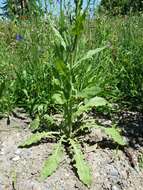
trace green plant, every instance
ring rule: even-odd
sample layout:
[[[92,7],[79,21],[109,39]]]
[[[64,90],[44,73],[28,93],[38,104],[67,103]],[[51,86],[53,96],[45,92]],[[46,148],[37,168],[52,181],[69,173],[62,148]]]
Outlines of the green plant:
[[[139,168],[142,169],[143,169],[143,154],[141,152],[138,157]]]
[[[8,0],[4,0],[2,3],[2,5],[4,6],[0,7],[1,8],[3,13],[1,15],[4,17],[8,17],[8,18],[13,20],[18,18],[22,19],[26,18],[27,19],[29,17],[34,15],[34,16],[38,16],[42,14],[43,12],[42,7],[41,3],[42,4],[41,0],[27,0],[29,1],[23,0],[16,1]],[[29,16],[27,17],[25,16]]]
[[[80,137],[92,128],[96,128],[100,127],[116,142],[120,145],[126,145],[118,130],[114,127],[110,128],[105,128],[95,123],[95,121],[88,119],[84,119],[83,115],[88,112],[97,107],[104,106],[112,106],[104,98],[96,96],[97,93],[95,83],[93,83],[94,79],[94,75],[92,75],[92,60],[95,55],[100,52],[109,47],[104,45],[104,47],[90,50],[87,53],[81,52],[80,46],[80,42],[84,29],[86,18],[87,11],[90,1],[88,1],[87,6],[84,11],[82,8],[83,0],[78,0],[80,1],[75,1],[75,8],[74,17],[71,23],[65,16],[62,7],[61,3],[61,11],[58,29],[57,28],[52,20],[49,17],[49,24],[51,28],[53,33],[52,46],[52,60],[53,64],[51,65],[52,69],[52,86],[53,90],[51,98],[51,102],[55,105],[59,106],[60,113],[62,120],[57,127],[57,125],[53,114],[39,115],[35,118],[35,120],[31,123],[30,127],[35,133],[28,139],[19,146],[24,147],[29,146],[40,141],[41,139],[46,138],[56,139],[57,143],[51,155],[45,163],[41,172],[41,178],[44,179],[52,174],[57,168],[62,159],[65,147],[72,156],[73,164],[77,171],[79,178],[85,185],[90,186],[92,182],[92,177],[91,170],[85,160],[81,147],[83,141]],[[41,132],[41,121],[45,119],[48,123],[48,128]]]

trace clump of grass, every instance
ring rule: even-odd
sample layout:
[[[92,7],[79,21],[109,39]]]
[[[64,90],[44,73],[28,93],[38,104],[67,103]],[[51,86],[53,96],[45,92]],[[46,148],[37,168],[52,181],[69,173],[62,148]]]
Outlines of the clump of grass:
[[[112,48],[108,48],[99,54],[94,56],[90,65],[93,71],[88,74],[89,78],[95,76],[93,80],[97,90],[97,95],[101,95],[105,97],[108,97],[114,100],[120,100],[124,99],[128,102],[136,100],[135,104],[142,102],[143,80],[143,74],[142,63],[143,59],[142,52],[143,47],[142,38],[143,37],[142,30],[142,23],[143,18],[142,15],[132,15],[125,17],[114,17],[114,18],[106,16],[98,17],[95,19],[87,20],[88,23],[85,29],[85,32],[80,43],[80,48],[81,52],[103,46],[109,42]],[[9,106],[4,106],[4,102],[9,99],[8,104],[14,105],[11,107],[22,106],[32,114],[34,107],[38,107],[42,102],[44,105],[50,102],[52,88],[50,80],[52,75],[51,70],[53,47],[53,35],[52,37],[48,21],[39,18],[39,19],[29,21],[25,21],[18,24],[11,22],[1,21],[0,33],[1,39],[0,45],[1,49],[0,55],[1,61],[0,69],[1,67],[1,85],[4,85],[3,81],[6,81],[8,98],[5,91],[2,109],[6,111]],[[83,77],[87,77],[82,74],[87,70],[83,63],[82,69],[78,71],[82,77],[78,79],[77,85],[82,89],[88,82],[90,86],[90,81],[81,79]],[[23,36],[23,40],[18,42],[16,40],[16,34],[20,34]]]
[[[96,83],[100,85],[102,89],[102,94],[109,96],[115,100],[126,100],[127,102],[131,102],[135,105],[139,104],[143,101],[142,97],[143,89],[142,83],[143,85],[143,65],[142,67],[143,57],[142,53],[143,47],[142,39],[143,35],[142,31],[143,25],[143,15],[116,16],[112,17],[102,15],[102,17],[97,17],[97,19],[90,21],[90,26],[87,33],[91,32],[90,33],[89,46],[96,48],[99,44],[103,44],[108,41],[111,45],[111,48],[106,50],[95,58],[93,62],[95,61],[96,79]]]

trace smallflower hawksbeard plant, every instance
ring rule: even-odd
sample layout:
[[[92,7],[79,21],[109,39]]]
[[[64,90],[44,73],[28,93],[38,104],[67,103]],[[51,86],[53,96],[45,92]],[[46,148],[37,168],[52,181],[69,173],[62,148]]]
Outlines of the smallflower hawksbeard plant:
[[[58,125],[54,118],[54,114],[37,115],[30,125],[30,129],[35,133],[19,146],[21,147],[26,147],[39,142],[44,138],[48,138],[53,139],[57,142],[50,156],[45,162],[41,171],[41,179],[44,179],[53,174],[58,167],[64,156],[64,149],[69,150],[67,151],[72,157],[73,166],[76,170],[80,180],[87,186],[92,185],[92,174],[90,166],[86,161],[80,144],[85,140],[82,138],[85,133],[90,132],[91,128],[102,128],[104,132],[110,136],[115,142],[122,146],[126,144],[124,141],[117,128],[113,127],[105,128],[99,125],[92,119],[85,119],[84,114],[95,108],[103,106],[112,106],[104,98],[96,96],[96,92],[94,90],[95,84],[92,84],[92,79],[90,77],[91,83],[85,83],[87,86],[83,85],[85,81],[84,76],[88,75],[92,68],[92,59],[94,55],[104,50],[107,46],[90,50],[81,54],[80,47],[80,40],[82,37],[86,20],[86,16],[89,8],[90,0],[88,0],[85,8],[83,10],[83,0],[75,0],[74,5],[75,9],[72,18],[70,21],[65,15],[62,1],[57,0],[57,3],[61,4],[59,19],[59,23],[54,24],[54,19],[48,18],[48,20],[50,27],[53,32],[53,55],[52,74],[53,72],[52,81],[52,85],[54,92],[52,95],[52,100],[54,105],[59,107],[62,120]],[[43,131],[41,129],[41,117],[47,119],[48,123],[47,129]],[[86,73],[81,73],[83,67],[86,68]]]

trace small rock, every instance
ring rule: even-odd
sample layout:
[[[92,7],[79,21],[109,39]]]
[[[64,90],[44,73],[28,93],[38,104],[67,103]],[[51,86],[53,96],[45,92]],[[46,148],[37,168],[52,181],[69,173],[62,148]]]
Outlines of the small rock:
[[[15,152],[16,155],[20,155],[21,154],[21,150],[19,149],[18,148]]]
[[[113,185],[111,189],[112,190],[121,190],[120,187],[116,186],[118,185]]]
[[[112,122],[111,120],[103,119],[99,119],[99,121],[102,125],[106,125],[111,126]]]
[[[127,189],[128,185],[128,184],[127,180],[124,180],[123,178],[122,183],[122,187],[123,185],[124,189]]]
[[[11,159],[14,161],[18,161],[20,158],[20,156],[15,156],[15,157]]]
[[[3,147],[0,151],[0,155],[4,155],[5,153]]]
[[[135,144],[134,146],[137,150],[138,149],[141,147],[139,144]]]
[[[31,154],[31,150],[29,149],[25,149],[22,153],[22,157],[25,158],[29,157]]]
[[[111,173],[110,173],[112,177],[118,177],[119,173],[118,173],[117,169],[113,168],[111,171]]]

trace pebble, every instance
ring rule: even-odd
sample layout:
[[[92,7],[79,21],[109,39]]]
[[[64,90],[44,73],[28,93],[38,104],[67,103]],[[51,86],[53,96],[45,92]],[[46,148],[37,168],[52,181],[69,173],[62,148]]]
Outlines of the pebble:
[[[0,151],[0,155],[4,155],[5,153],[3,147]]]
[[[119,173],[118,173],[117,169],[113,168],[111,171],[111,173],[110,173],[112,177],[118,177]]]
[[[15,156],[15,157],[11,159],[14,161],[18,161],[20,158],[20,156]]]
[[[112,123],[112,121],[110,120],[103,119],[99,119],[99,123],[100,121],[102,125],[106,125],[110,126]]]
[[[114,185],[113,185],[111,189],[114,190],[121,190],[118,186]]]
[[[23,149],[22,156],[24,158],[29,158],[27,157],[31,156],[31,150],[29,149],[25,149],[24,151]]]
[[[16,155],[20,155],[21,154],[21,150],[19,149],[18,148],[15,152]]]
[[[137,150],[138,149],[141,147],[139,144],[135,144],[134,146]]]

